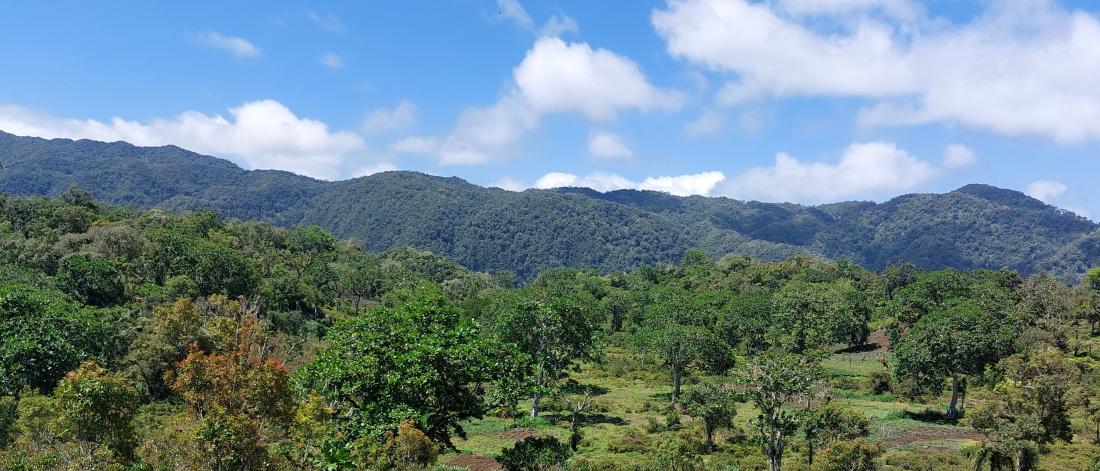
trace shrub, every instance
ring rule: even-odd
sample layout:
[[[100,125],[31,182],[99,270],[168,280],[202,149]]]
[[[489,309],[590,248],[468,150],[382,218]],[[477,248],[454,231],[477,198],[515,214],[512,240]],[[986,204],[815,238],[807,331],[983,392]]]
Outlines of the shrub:
[[[387,432],[385,436],[385,455],[392,467],[398,470],[422,469],[434,464],[440,453],[439,447],[428,438],[422,431],[418,429],[413,421],[407,420],[399,425],[397,432]]]
[[[882,371],[874,371],[866,380],[865,388],[868,393],[876,395],[888,393],[893,391],[892,379],[889,373]]]
[[[815,463],[813,471],[875,471],[879,469],[875,461],[877,457],[883,454],[885,450],[881,445],[867,442],[864,438],[850,440],[843,440],[835,442],[822,451],[820,460]]]
[[[507,471],[546,471],[562,469],[563,465],[570,455],[569,447],[554,437],[529,437],[515,444],[512,448],[504,450],[497,459]]]

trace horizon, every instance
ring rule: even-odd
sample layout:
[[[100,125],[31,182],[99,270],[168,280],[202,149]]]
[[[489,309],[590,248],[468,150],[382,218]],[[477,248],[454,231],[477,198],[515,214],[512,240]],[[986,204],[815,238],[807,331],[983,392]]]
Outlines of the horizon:
[[[2,43],[23,45],[6,52],[15,73],[0,77],[0,129],[18,135],[119,140],[138,145],[171,145],[230,160],[245,169],[275,169],[335,181],[392,169],[456,176],[476,184],[514,190],[571,186],[597,190],[646,189],[670,193],[813,205],[848,200],[881,201],[899,193],[942,193],[975,181],[1018,191],[1086,217],[1100,214],[1100,201],[1090,192],[1100,143],[1100,94],[1091,83],[1100,73],[1100,61],[1086,45],[1100,40],[1100,5],[1082,1],[944,1],[680,0],[639,2],[611,7],[574,1],[458,0],[388,6],[271,2],[259,8],[218,7],[211,3],[172,5],[15,5],[0,29]]]

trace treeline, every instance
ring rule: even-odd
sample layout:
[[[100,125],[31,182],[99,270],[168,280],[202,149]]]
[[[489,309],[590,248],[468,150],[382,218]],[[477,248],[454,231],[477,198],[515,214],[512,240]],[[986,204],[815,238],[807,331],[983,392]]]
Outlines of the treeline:
[[[797,256],[773,264],[735,255],[716,260],[691,249],[678,265],[652,265],[609,275],[582,269],[550,269],[521,287],[512,273],[474,273],[440,256],[405,248],[371,254],[357,240],[339,240],[317,226],[275,227],[264,223],[226,220],[211,212],[178,214],[98,205],[86,192],[70,190],[57,199],[0,197],[0,469],[432,469],[474,418],[493,416],[537,422],[550,404],[570,432],[564,442],[552,437],[528,437],[494,456],[507,469],[722,469],[708,455],[722,453],[714,435],[731,428],[739,409],[755,416],[747,433],[770,469],[778,471],[794,455],[818,469],[877,470],[884,448],[870,433],[867,417],[831,401],[836,381],[821,364],[836,349],[864,347],[871,332],[887,332],[893,344],[886,374],[873,377],[873,389],[919,400],[949,395],[940,419],[970,425],[984,435],[971,454],[979,466],[1031,468],[1053,442],[1100,440],[1100,390],[1091,349],[1100,319],[1100,270],[1073,287],[1041,273],[1024,279],[1011,270],[927,271],[900,264],[875,274],[849,262]],[[674,435],[648,446],[631,464],[601,461],[584,450],[585,426],[598,411],[592,400],[595,390],[570,378],[581,365],[602,363],[609,349],[625,350],[666,374],[668,424],[692,417],[704,423],[698,447]],[[974,391],[991,392],[962,409]]]

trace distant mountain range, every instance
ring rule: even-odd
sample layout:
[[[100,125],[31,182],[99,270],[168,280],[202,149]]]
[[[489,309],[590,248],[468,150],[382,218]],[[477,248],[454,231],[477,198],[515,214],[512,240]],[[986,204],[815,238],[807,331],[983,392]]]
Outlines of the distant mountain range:
[[[1088,267],[1100,265],[1100,225],[1012,190],[973,183],[946,194],[909,194],[882,203],[846,202],[814,206],[739,201],[714,197],[678,197],[658,192],[625,190],[602,193],[582,187],[517,192],[481,187],[457,178],[443,178],[412,172],[386,172],[344,181],[327,182],[282,171],[244,170],[229,161],[173,147],[138,147],[126,143],[22,137],[0,132],[0,192],[12,195],[55,195],[74,185],[91,192],[98,200],[114,204],[171,209],[212,209],[232,218],[265,220],[279,225],[318,224],[341,236],[361,239],[370,250],[383,250],[396,245],[409,245],[445,255],[473,269],[486,271],[511,270],[526,279],[544,268],[592,266],[605,271],[625,270],[638,265],[677,261],[687,248],[700,247],[715,256],[735,253],[776,260],[798,253],[848,259],[874,270],[904,260],[925,268],[1011,268],[1025,273],[1046,270],[1066,280],[1078,279]]]

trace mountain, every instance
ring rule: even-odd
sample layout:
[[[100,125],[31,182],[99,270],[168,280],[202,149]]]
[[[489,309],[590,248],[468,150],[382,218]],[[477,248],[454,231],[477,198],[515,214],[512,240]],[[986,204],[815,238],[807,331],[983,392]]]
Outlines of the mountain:
[[[443,254],[477,271],[512,270],[525,280],[542,269],[560,266],[595,266],[605,271],[624,270],[641,264],[677,261],[688,247],[700,247],[715,256],[736,253],[777,260],[800,252],[851,260],[873,270],[906,260],[925,268],[1010,268],[1026,273],[1044,270],[1074,281],[1090,266],[1100,265],[1100,225],[1017,192],[985,185],[968,185],[946,194],[909,194],[882,203],[846,202],[816,206],[751,202],[712,197],[678,197],[658,192],[623,190],[603,193],[581,187],[517,192],[477,186],[457,178],[443,178],[412,172],[388,172],[332,183],[276,170],[244,170],[228,161],[173,147],[138,147],[126,143],[22,137],[0,132],[0,192],[12,195],[55,195],[74,185],[108,203],[175,210],[212,209],[232,218],[265,220],[279,225],[318,224],[341,236],[361,239],[369,250],[383,250],[396,245],[409,245]]]

